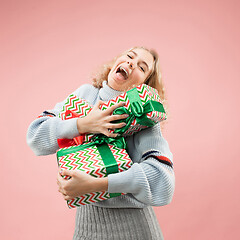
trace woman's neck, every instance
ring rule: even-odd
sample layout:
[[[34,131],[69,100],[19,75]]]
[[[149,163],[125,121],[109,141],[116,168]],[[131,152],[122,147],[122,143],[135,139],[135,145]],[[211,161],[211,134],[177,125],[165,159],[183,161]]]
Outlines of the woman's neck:
[[[108,87],[107,81],[103,81],[103,86],[100,90],[99,92],[100,98],[101,100],[105,101],[109,101],[111,99],[116,97],[122,93],[123,92],[112,89],[109,85]]]

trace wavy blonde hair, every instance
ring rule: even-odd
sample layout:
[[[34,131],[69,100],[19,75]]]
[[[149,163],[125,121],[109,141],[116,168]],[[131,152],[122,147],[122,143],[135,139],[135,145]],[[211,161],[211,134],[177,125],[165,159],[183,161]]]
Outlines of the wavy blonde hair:
[[[165,98],[165,94],[164,85],[163,85],[161,72],[160,70],[159,57],[156,51],[152,49],[148,49],[144,47],[139,47],[137,46],[130,49],[129,49],[116,57],[112,60],[105,64],[101,66],[97,72],[93,75],[92,80],[94,86],[101,89],[103,81],[107,80],[108,79],[108,75],[111,70],[111,69],[117,58],[123,55],[132,50],[137,49],[143,49],[149,52],[153,57],[154,61],[152,70],[148,77],[146,79],[144,83],[156,89],[157,89],[158,92],[163,103],[166,99]]]

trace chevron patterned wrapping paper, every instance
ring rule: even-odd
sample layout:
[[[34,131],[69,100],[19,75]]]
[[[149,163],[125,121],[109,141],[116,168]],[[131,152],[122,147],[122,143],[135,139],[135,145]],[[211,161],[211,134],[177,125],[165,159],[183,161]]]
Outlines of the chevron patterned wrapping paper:
[[[62,119],[63,120],[65,120],[77,117],[83,117],[87,115],[91,111],[93,106],[88,103],[85,99],[81,99],[76,96],[77,95],[72,94],[68,96],[65,103],[60,112],[58,117]],[[82,135],[81,136],[81,142],[89,142],[91,139],[93,135],[94,134],[84,134]],[[65,144],[65,147],[73,145],[73,141],[67,140],[60,140],[59,143],[59,145],[64,142],[63,147]],[[75,138],[76,141],[79,138]]]
[[[119,114],[126,113],[132,115],[125,120],[121,120],[118,122],[124,121],[128,124],[121,129],[109,130],[112,132],[118,133],[122,136],[127,136],[131,135],[166,119],[167,117],[157,90],[145,84],[142,84],[136,87],[101,105],[99,109],[104,110],[120,102],[124,102],[127,104],[125,106],[117,109],[113,114]],[[67,99],[59,115],[59,117],[63,120],[69,119],[75,117],[83,117],[87,115],[91,110],[93,106],[89,104],[86,100],[79,98],[72,93]],[[77,144],[85,142],[89,142],[93,136],[93,134],[85,134],[81,136],[81,142]],[[71,146],[73,143],[66,145],[67,146]],[[134,111],[135,109],[139,112]]]
[[[167,117],[157,90],[145,84],[142,84],[130,90],[107,102],[101,105],[100,109],[104,110],[120,102],[125,102],[126,106],[116,109],[113,114],[119,114],[126,113],[132,116],[125,120],[121,120],[117,122],[125,121],[127,124],[127,126],[121,129],[116,129],[111,131],[117,133],[123,136],[128,136],[140,131],[145,128],[152,126],[161,121],[166,120]]]
[[[70,95],[69,95],[62,109],[59,114],[59,117],[63,120],[71,119],[72,118],[77,116],[72,115],[74,114],[72,113],[76,113],[78,118],[79,117],[81,117],[85,116],[91,111],[92,107],[87,101],[83,99],[79,99],[76,95],[72,94]],[[66,112],[70,109],[69,114],[66,114]]]
[[[104,155],[106,158],[106,154],[100,151],[101,144],[96,146],[93,142],[77,146],[73,146],[65,148],[58,150],[57,155],[58,164],[61,169],[76,170],[84,171],[86,173],[92,176],[97,178],[106,177],[109,171],[108,169],[113,167],[115,172],[120,172],[124,171],[128,169],[132,166],[132,162],[128,154],[125,149],[121,149],[113,145],[105,144],[109,152],[115,160],[110,163],[106,163],[106,160],[104,160]],[[92,203],[102,201],[125,193],[118,193],[114,194],[106,192],[94,192],[66,201],[69,208],[79,207],[78,206]],[[66,180],[68,178],[65,176]]]

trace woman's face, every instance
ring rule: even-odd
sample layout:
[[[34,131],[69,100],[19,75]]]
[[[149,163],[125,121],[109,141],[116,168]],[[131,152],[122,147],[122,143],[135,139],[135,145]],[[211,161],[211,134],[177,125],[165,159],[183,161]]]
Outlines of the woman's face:
[[[112,88],[119,91],[125,91],[130,89],[140,84],[144,83],[144,82],[152,71],[153,65],[154,60],[152,55],[149,51],[139,48],[131,50],[124,54],[119,57],[115,62],[108,75],[108,85]]]

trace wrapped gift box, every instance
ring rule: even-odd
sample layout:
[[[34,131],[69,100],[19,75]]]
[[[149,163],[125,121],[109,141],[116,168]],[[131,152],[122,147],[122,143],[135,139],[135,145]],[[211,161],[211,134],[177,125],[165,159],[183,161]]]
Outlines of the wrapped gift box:
[[[166,119],[166,114],[159,95],[157,90],[145,84],[142,84],[138,86],[99,106],[101,110],[105,110],[110,107],[120,102],[124,102],[127,104],[123,107],[117,108],[112,114],[121,114],[126,113],[130,116],[126,119],[120,120],[115,122],[126,122],[126,126],[120,129],[111,130],[112,132],[117,133],[123,136],[128,136],[140,131],[145,128],[150,127]]]
[[[92,107],[85,99],[81,99],[76,96],[77,95],[72,94],[70,95],[69,95],[62,109],[59,114],[59,117],[63,120],[72,119],[70,118],[79,117],[83,117],[87,115],[92,109]]]
[[[97,145],[95,141],[81,145],[68,147],[58,150],[57,155],[58,164],[61,169],[76,170],[83,171],[88,174],[94,177],[100,178],[101,177],[105,177],[109,174],[125,171],[131,167],[132,162],[128,154],[125,149],[122,149],[112,144],[98,142]],[[82,205],[94,203],[114,197],[119,196],[124,193],[93,192],[67,201],[69,208],[73,208]],[[67,175],[63,178],[67,179]]]
[[[140,131],[145,128],[150,127],[166,119],[166,114],[164,109],[159,95],[157,90],[145,84],[142,84],[136,87],[101,105],[99,109],[104,110],[120,102],[125,102],[126,105],[115,110],[112,114],[121,114],[126,113],[130,115],[127,119],[116,121],[114,122],[121,122],[123,121],[127,123],[127,125],[121,129],[109,130],[112,132],[118,133],[122,136],[128,136]],[[80,99],[76,96],[72,94],[68,97],[64,106],[59,115],[59,117],[63,120],[69,119],[75,117],[83,117],[87,115],[91,110],[93,106],[89,104],[86,100]],[[89,142],[93,136],[93,134],[85,134],[71,140],[59,140],[59,146],[62,147],[81,144],[85,142]]]
[[[69,95],[59,114],[59,118],[63,120],[67,120],[73,118],[86,116],[92,109],[93,106],[88,103],[85,99],[81,99],[76,96],[77,95],[72,94],[70,95]],[[83,134],[73,139],[58,139],[58,143],[60,148],[62,148],[70,146],[77,145],[81,144],[85,142],[89,142],[94,134]]]

